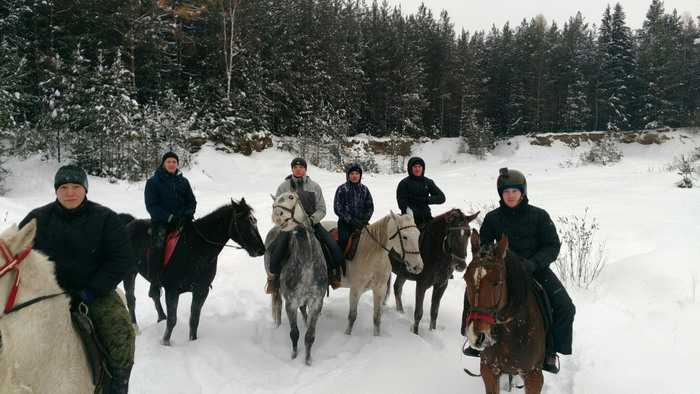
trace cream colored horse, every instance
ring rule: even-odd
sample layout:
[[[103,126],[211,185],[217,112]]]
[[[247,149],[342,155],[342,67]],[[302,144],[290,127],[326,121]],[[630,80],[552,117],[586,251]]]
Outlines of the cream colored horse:
[[[14,272],[10,272],[0,277],[0,341],[0,392],[10,394],[31,393],[72,394],[93,393],[94,389],[89,365],[80,340],[73,327],[69,312],[69,299],[65,294],[46,299],[9,314],[3,312],[15,278]],[[33,251],[19,264],[21,275],[15,306],[39,297],[62,293],[54,275],[54,264],[39,252]],[[14,257],[32,244],[36,233],[36,221],[32,220],[19,231],[15,225],[3,232],[0,237]],[[0,258],[0,267],[5,266],[7,262]]]
[[[393,250],[404,262],[408,271],[415,274],[420,273],[424,267],[419,251],[419,240],[420,234],[415,224],[412,214],[397,215],[390,211],[390,214],[364,228],[361,233],[356,253],[352,261],[346,261],[346,274],[342,279],[341,286],[350,288],[348,323],[345,333],[350,336],[357,314],[357,308],[360,296],[366,291],[371,290],[373,294],[373,312],[374,336],[380,335],[380,329],[382,306],[391,272],[391,264],[389,258],[389,252]],[[335,222],[323,222],[324,227],[330,229],[335,226]]]

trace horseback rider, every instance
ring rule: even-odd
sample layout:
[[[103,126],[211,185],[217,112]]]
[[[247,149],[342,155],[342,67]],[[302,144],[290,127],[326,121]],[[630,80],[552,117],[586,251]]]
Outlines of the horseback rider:
[[[152,177],[147,180],[144,194],[146,207],[151,217],[151,243],[147,269],[151,285],[149,291],[149,297],[158,297],[163,267],[166,237],[169,232],[178,230],[186,223],[193,220],[197,203],[190,184],[178,168],[179,159],[176,153],[171,151],[164,154],[160,165]]]
[[[431,211],[429,205],[442,204],[446,201],[445,196],[432,179],[425,177],[425,163],[423,159],[419,157],[413,157],[409,159],[407,167],[408,176],[401,180],[397,188],[396,195],[397,201],[402,214],[405,214],[408,208],[412,209],[415,222],[418,227],[422,229],[424,225],[432,219]]]
[[[350,252],[346,253],[346,257],[350,260],[354,257],[358,239],[363,227],[367,226],[374,210],[373,200],[369,189],[361,182],[362,176],[362,167],[357,163],[351,163],[346,168],[346,182],[338,187],[335,194],[334,205],[334,210],[338,218],[338,243],[342,251],[345,250],[348,242],[352,236],[353,242]]]
[[[548,296],[553,310],[552,323],[550,328],[553,344],[546,349],[543,370],[556,374],[559,370],[557,352],[569,356],[572,352],[572,336],[575,308],[570,297],[560,281],[548,266],[558,257],[561,244],[554,224],[545,210],[528,204],[526,177],[519,171],[502,167],[497,180],[497,188],[500,198],[500,206],[486,215],[480,230],[480,245],[489,245],[497,242],[502,233],[508,236],[510,250],[526,260],[526,268],[543,287]],[[465,335],[467,314],[469,307],[466,291],[465,290],[461,335]],[[479,352],[469,346],[463,353],[472,356],[479,356]]]
[[[31,211],[20,223],[20,227],[37,218],[37,230],[33,247],[45,254],[54,262],[57,282],[71,297],[71,309],[86,310],[105,352],[106,362],[112,377],[104,387],[103,394],[127,393],[131,369],[134,363],[135,335],[127,310],[115,289],[134,263],[134,257],[125,227],[114,211],[87,199],[88,183],[87,176],[83,169],[74,165],[67,165],[60,168],[55,175],[54,184],[56,195],[55,201]]]
[[[291,163],[292,174],[286,177],[276,190],[275,198],[286,192],[293,192],[297,193],[304,210],[311,220],[316,238],[325,246],[324,252],[328,269],[329,282],[334,289],[340,286],[340,269],[345,264],[345,259],[338,245],[320,223],[327,213],[324,198],[320,186],[306,175],[307,169],[307,162],[302,158],[294,158]],[[279,288],[279,276],[281,272],[283,260],[288,254],[289,232],[280,232],[270,248],[270,271],[266,288],[267,293],[275,293]]]

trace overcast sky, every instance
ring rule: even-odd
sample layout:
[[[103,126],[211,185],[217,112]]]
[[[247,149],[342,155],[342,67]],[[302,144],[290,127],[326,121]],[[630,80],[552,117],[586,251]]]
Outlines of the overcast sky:
[[[422,2],[431,10],[437,19],[442,9],[446,9],[458,34],[462,28],[469,31],[482,30],[490,30],[492,23],[501,29],[506,22],[510,22],[511,27],[517,27],[524,17],[529,19],[539,14],[543,14],[548,22],[556,21],[560,27],[579,10],[588,23],[599,25],[602,14],[607,4],[613,7],[615,3],[603,0],[451,0],[387,0],[389,4],[400,5],[404,15],[414,13]],[[620,2],[626,14],[627,25],[633,29],[640,28],[643,22],[651,0],[622,0]],[[688,14],[697,22],[696,17],[700,15],[700,0],[665,0],[664,5],[667,12],[671,12],[675,7],[680,15]]]

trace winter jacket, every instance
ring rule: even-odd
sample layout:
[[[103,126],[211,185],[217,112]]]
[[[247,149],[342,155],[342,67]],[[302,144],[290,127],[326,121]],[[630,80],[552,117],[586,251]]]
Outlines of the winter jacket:
[[[169,173],[160,166],[151,178],[147,181],[144,194],[146,207],[153,221],[162,224],[168,223],[174,219],[192,219],[194,215],[197,203],[191,187],[189,183],[179,170],[174,174]]]
[[[115,212],[99,204],[86,200],[77,208],[69,210],[62,207],[58,201],[46,205],[33,210],[19,223],[21,228],[33,218],[37,218],[37,232],[33,247],[47,255],[55,264],[56,277],[60,286],[71,293],[88,289],[97,296],[103,296],[114,290],[119,282],[123,280],[127,272],[131,270],[135,260],[125,228]]]
[[[396,195],[399,208],[402,214],[406,213],[408,207],[412,209],[416,224],[422,224],[432,220],[432,215],[428,204],[440,204],[444,203],[446,199],[444,194],[435,184],[432,180],[424,176],[425,172],[425,164],[423,160],[415,156],[408,161],[408,177],[401,180],[397,188]],[[413,164],[421,164],[423,167],[423,175],[419,176],[414,176],[411,171]]]
[[[314,224],[319,224],[326,214],[326,208],[324,199],[321,188],[317,183],[313,181],[307,176],[301,178],[297,178],[290,175],[278,186],[275,197],[287,192],[296,192],[307,214]]]
[[[363,183],[353,183],[349,181],[339,186],[336,191],[334,201],[334,211],[338,217],[340,222],[353,226],[353,219],[363,223],[368,222],[372,215],[374,210],[373,200],[369,190]]]
[[[556,259],[559,253],[561,244],[554,224],[546,211],[530,204],[525,196],[520,204],[514,208],[510,208],[501,200],[500,207],[488,213],[485,217],[480,229],[480,239],[481,245],[488,245],[498,241],[503,233],[508,236],[509,248],[518,255],[528,260],[530,265],[528,269],[533,272],[546,268]]]

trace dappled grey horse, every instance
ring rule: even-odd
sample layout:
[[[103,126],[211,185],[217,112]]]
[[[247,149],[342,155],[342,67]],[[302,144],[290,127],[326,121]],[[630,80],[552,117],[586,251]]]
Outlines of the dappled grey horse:
[[[301,310],[307,325],[307,330],[305,334],[306,364],[311,366],[311,347],[315,339],[315,331],[317,322],[323,306],[323,301],[328,285],[328,275],[324,257],[320,242],[315,237],[311,221],[301,205],[297,194],[290,192],[282,194],[276,198],[273,207],[273,222],[278,226],[271,230],[266,239],[267,245],[274,240],[278,231],[291,231],[292,235],[289,239],[289,255],[283,263],[280,275],[280,291],[278,295],[273,296],[273,315],[281,313],[281,297],[284,298],[286,311],[290,325],[290,336],[292,343],[292,359],[296,358],[299,335],[299,330],[297,324],[297,310]],[[269,258],[266,253],[266,266],[269,262]],[[280,319],[275,319],[278,325]]]

